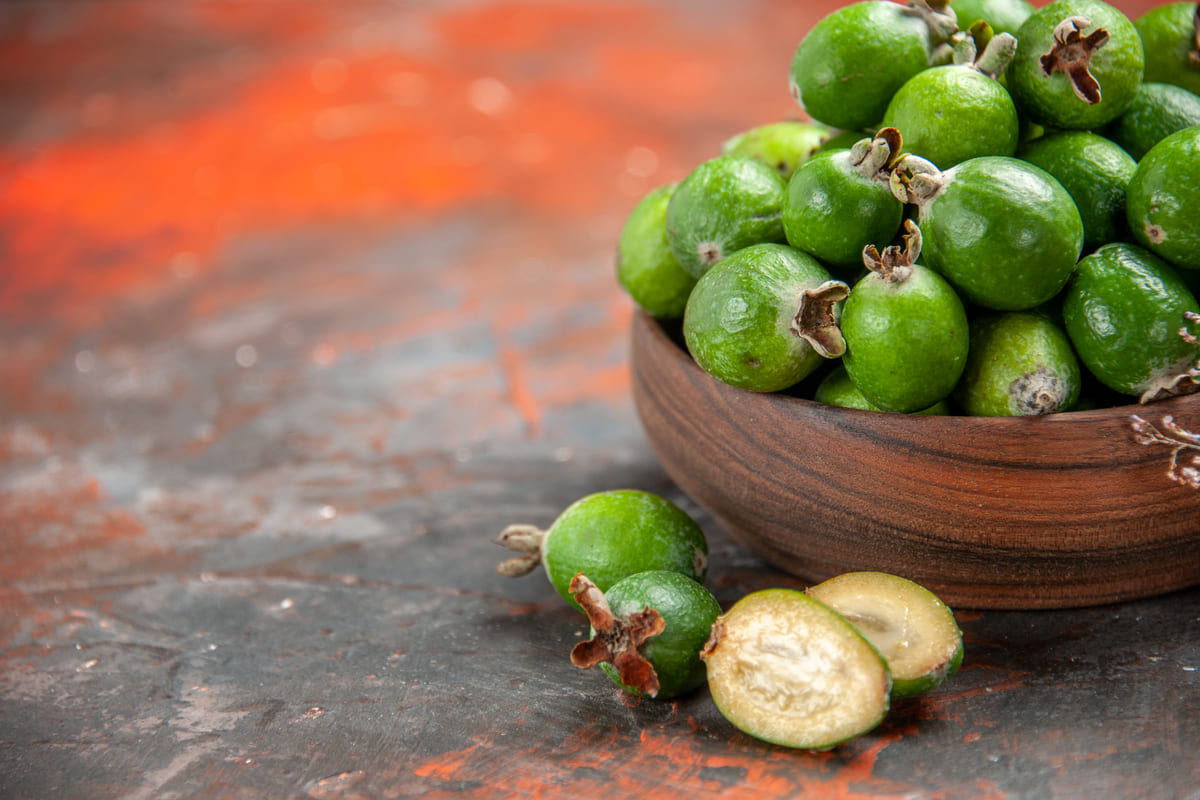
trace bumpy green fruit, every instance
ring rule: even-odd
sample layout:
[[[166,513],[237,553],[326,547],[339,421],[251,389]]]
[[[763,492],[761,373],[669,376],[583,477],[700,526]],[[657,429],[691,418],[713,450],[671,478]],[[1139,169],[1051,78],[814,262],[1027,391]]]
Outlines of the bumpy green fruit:
[[[1173,2],[1156,6],[1136,19],[1134,23],[1144,44],[1145,58],[1145,82],[1164,82],[1179,86],[1200,95],[1200,6],[1195,2]]]
[[[1189,127],[1200,125],[1200,96],[1173,84],[1147,82],[1142,84],[1134,101],[1126,111],[1104,130],[1105,135],[1119,145],[1136,160],[1140,160],[1154,145],[1171,134]]]
[[[1127,189],[1127,221],[1138,242],[1175,266],[1184,269],[1200,269],[1200,125],[1171,134],[1154,146],[1140,161]]]
[[[656,318],[673,319],[681,317],[696,279],[680,265],[667,241],[665,221],[667,205],[677,184],[670,184],[654,189],[638,203],[628,217],[621,233],[617,250],[617,275],[619,283],[642,309]]]
[[[722,147],[722,155],[742,155],[752,157],[776,169],[785,181],[789,179],[799,165],[805,162],[815,153],[822,143],[832,136],[832,131],[828,126],[818,123],[787,120],[761,125],[738,134],[725,141]]]

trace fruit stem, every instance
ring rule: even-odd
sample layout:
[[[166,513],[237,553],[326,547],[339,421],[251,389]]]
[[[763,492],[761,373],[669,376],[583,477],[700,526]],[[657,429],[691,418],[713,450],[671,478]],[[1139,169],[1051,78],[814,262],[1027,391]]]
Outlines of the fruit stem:
[[[956,14],[953,9],[949,7],[949,0],[908,0],[906,5],[909,12],[921,18],[928,26],[932,41],[936,44],[946,43],[959,31]]]
[[[1015,56],[1018,45],[1017,39],[1009,33],[1002,32],[987,39],[982,51],[974,61],[973,66],[982,73],[994,79],[998,79],[1005,71]]]
[[[846,342],[839,328],[835,304],[846,299],[850,292],[849,285],[839,280],[829,280],[814,288],[808,289],[801,293],[798,312],[793,319],[791,327],[792,333],[803,339],[822,357],[831,359],[841,357],[846,352]]]
[[[946,181],[942,172],[931,162],[921,157],[910,154],[903,154],[900,158],[895,160],[889,169],[889,186],[894,196],[903,203],[914,204],[923,209],[945,189]]]
[[[601,663],[611,663],[617,670],[623,684],[641,694],[653,697],[659,692],[659,681],[653,666],[637,649],[648,640],[663,632],[667,626],[658,611],[647,606],[624,619],[614,615],[605,596],[596,585],[581,572],[573,577],[568,588],[588,616],[594,634],[591,639],[577,643],[571,651],[572,665],[585,670]]]
[[[1138,401],[1143,404],[1169,397],[1190,394],[1200,390],[1200,359],[1181,371],[1163,375],[1151,382]],[[1178,330],[1178,336],[1186,342],[1200,349],[1200,338],[1188,330],[1187,323],[1200,323],[1200,314],[1188,311],[1183,314],[1185,325]]]
[[[911,276],[913,266],[919,258],[922,246],[922,236],[919,228],[913,220],[909,219],[905,221],[906,234],[903,236],[904,246],[887,246],[881,255],[874,244],[864,247],[863,256],[864,264],[868,270],[880,276],[885,282],[894,284],[901,283]]]
[[[1081,16],[1070,16],[1061,21],[1054,30],[1055,44],[1049,52],[1040,57],[1040,63],[1043,74],[1047,77],[1058,71],[1064,73],[1070,80],[1076,96],[1090,105],[1094,105],[1102,99],[1100,84],[1090,70],[1090,62],[1094,52],[1106,44],[1111,36],[1106,29],[1098,28],[1086,37],[1081,36],[1081,32],[1092,25],[1091,20]]]
[[[883,181],[887,180],[889,171],[893,163],[901,154],[902,143],[899,130],[893,127],[887,127],[879,130],[873,138],[864,138],[858,141],[852,146],[849,156],[850,162],[856,173],[868,180],[875,179]]]
[[[504,561],[497,565],[496,571],[506,577],[519,577],[530,573],[541,563],[544,544],[548,531],[526,524],[514,524],[505,528],[494,542],[522,555]]]

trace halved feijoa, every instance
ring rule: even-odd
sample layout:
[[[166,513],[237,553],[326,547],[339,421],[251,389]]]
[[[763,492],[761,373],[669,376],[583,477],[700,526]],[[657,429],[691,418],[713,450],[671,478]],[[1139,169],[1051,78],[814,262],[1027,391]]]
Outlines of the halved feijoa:
[[[709,690],[719,710],[732,724],[749,735],[783,746],[805,749],[827,749],[871,730],[883,720],[889,708],[892,682],[887,663],[874,646],[844,616],[802,591],[778,588],[758,591],[745,596],[715,622],[701,657],[707,665]]]
[[[892,697],[911,697],[933,688],[952,676],[961,663],[964,651],[961,632],[950,609],[932,592],[915,582],[893,574],[873,571],[844,573],[808,589],[807,593],[834,609],[853,624],[879,651],[888,663],[893,680]]]

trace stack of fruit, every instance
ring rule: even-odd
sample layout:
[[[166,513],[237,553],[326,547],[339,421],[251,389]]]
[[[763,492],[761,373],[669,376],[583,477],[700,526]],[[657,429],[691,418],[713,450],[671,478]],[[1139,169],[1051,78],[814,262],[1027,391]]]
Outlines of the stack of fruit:
[[[739,729],[770,742],[805,749],[826,749],[870,730],[884,720],[894,698],[915,697],[939,685],[956,672],[963,658],[962,636],[951,610],[929,590],[902,577],[880,572],[848,572],[802,591],[777,587],[747,594],[725,613],[705,586],[709,551],[702,530],[683,510],[664,498],[640,490],[612,490],[583,497],[564,510],[547,530],[518,524],[503,530],[498,542],[519,554],[498,565],[502,575],[521,576],[541,566],[562,598],[588,615],[592,636],[573,647],[570,661],[584,670],[598,665],[623,691],[666,701],[707,685],[720,712]]]
[[[656,318],[681,320],[683,338],[695,362],[717,379],[754,392],[809,391],[817,401],[871,410],[999,416],[1037,415],[1187,393],[1200,387],[1200,94],[1200,4],[1171,2],[1132,20],[1101,0],[1058,0],[1036,10],[1025,0],[867,0],[842,7],[819,22],[800,42],[790,69],[791,93],[810,119],[772,122],[738,134],[679,183],[658,187],[634,207],[618,246],[618,279],[639,306]]]

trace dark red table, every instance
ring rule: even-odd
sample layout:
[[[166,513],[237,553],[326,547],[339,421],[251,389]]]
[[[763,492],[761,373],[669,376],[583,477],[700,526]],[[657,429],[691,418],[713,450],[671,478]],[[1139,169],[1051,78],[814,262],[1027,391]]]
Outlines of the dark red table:
[[[0,9],[0,770],[3,798],[755,797],[1200,798],[1200,590],[1116,606],[1037,614],[959,611],[968,657],[958,679],[923,699],[898,703],[882,728],[831,753],[790,752],[754,741],[723,721],[704,690],[675,703],[633,701],[567,659],[586,627],[538,575],[507,582],[492,571],[503,552],[490,541],[509,522],[547,524],[573,499],[603,489],[634,486],[664,493],[698,516],[713,544],[712,588],[726,606],[753,588],[801,585],[754,560],[668,482],[645,442],[629,398],[627,340],[631,306],[614,281],[612,251],[625,214],[650,187],[679,178],[738,130],[795,114],[785,76],[798,37],[835,2],[716,2],[172,2],[11,3]]]

